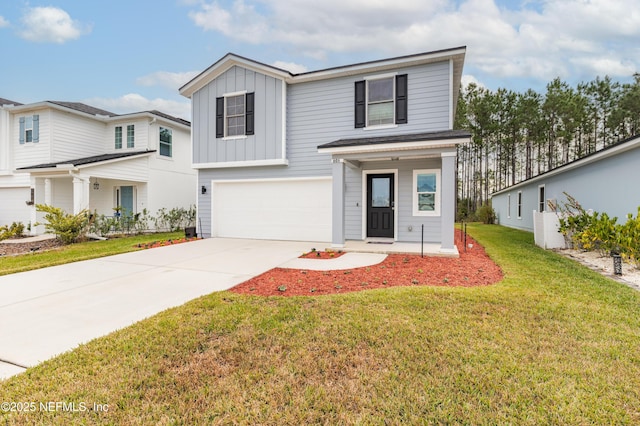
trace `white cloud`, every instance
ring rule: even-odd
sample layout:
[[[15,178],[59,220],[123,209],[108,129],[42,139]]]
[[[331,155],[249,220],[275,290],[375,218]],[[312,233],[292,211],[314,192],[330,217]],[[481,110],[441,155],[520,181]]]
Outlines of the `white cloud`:
[[[484,74],[499,78],[523,78],[540,81],[549,81],[557,76],[564,78],[592,78],[605,72],[611,76],[628,76],[630,71],[640,69],[637,41],[640,37],[640,13],[635,0],[538,0],[515,2],[503,0],[365,0],[327,0],[312,2],[305,0],[203,0],[189,15],[195,24],[205,30],[217,32],[232,40],[257,45],[281,45],[314,59],[323,60],[333,53],[359,54],[363,52],[378,52],[381,57],[421,52],[467,45],[466,69],[471,68],[478,79]]]
[[[136,80],[136,83],[143,86],[161,86],[176,91],[185,84],[197,75],[198,75],[199,71],[193,71],[177,73],[173,72],[159,71],[141,77]]]
[[[95,98],[87,99],[83,101],[89,105],[107,110],[119,114],[125,114],[152,110],[156,110],[174,116],[190,120],[191,109],[189,100],[181,101],[176,101],[160,98],[152,99],[148,99],[141,95],[134,93],[130,93],[117,98]]]
[[[22,37],[30,41],[39,42],[49,42],[61,44],[71,40],[79,38],[82,34],[90,32],[91,28],[71,19],[70,15],[62,9],[50,6],[48,7],[37,7],[29,8],[22,18],[24,29],[19,33]]]
[[[8,21],[2,16],[0,16],[0,28],[8,27],[10,25]]]
[[[274,67],[281,69],[286,70],[294,74],[296,74],[303,73],[308,71],[308,68],[304,65],[291,62],[275,61],[273,64]]]

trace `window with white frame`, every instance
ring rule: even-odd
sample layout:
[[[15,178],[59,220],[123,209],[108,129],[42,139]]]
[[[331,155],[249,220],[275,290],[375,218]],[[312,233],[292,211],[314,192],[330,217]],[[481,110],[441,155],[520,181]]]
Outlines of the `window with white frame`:
[[[248,135],[254,135],[254,116],[255,92],[248,93],[242,92],[228,93],[221,97],[216,98],[216,138],[231,138],[229,139],[243,138]]]
[[[166,157],[172,157],[172,130],[168,128],[160,127],[159,136],[159,155]]]
[[[135,146],[135,132],[134,125],[128,125],[127,128],[127,148],[134,148]]]
[[[413,216],[440,216],[440,170],[436,169],[430,169],[428,170],[414,170],[413,175]]]
[[[543,212],[546,210],[545,207],[546,203],[545,192],[545,186],[541,184],[538,188],[538,195],[539,199],[538,200],[539,208],[538,212]]]
[[[394,86],[394,78],[391,77],[373,80],[367,80],[367,126],[371,126],[391,124],[395,123],[394,116],[395,105]]]
[[[518,219],[522,219],[522,192],[520,191],[518,191],[517,198],[517,217]]]
[[[20,132],[19,137],[19,143],[21,144],[35,142],[39,142],[39,115],[32,115],[32,116],[19,117]]]
[[[508,194],[507,197],[507,218],[511,218],[511,194]]]
[[[123,138],[122,131],[122,126],[116,126],[115,128],[114,141],[114,145],[115,149],[122,149],[122,136]]]

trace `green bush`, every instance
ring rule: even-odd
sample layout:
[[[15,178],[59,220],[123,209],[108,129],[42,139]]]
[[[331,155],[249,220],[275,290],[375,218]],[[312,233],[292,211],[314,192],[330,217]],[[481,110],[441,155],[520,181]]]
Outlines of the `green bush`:
[[[17,237],[23,235],[25,227],[23,223],[19,222],[14,222],[9,226],[0,226],[0,241],[5,239]]]
[[[48,223],[44,223],[46,231],[50,233],[54,233],[59,240],[66,245],[76,241],[85,234],[88,228],[89,220],[89,215],[86,209],[75,215],[68,214],[62,209],[50,205],[36,204],[37,211],[46,213],[44,218]],[[35,224],[40,226],[40,223]]]
[[[623,257],[636,265],[636,267],[640,268],[640,206],[635,218],[632,214],[628,214],[626,223],[623,225],[619,225],[618,243],[620,249],[620,253]]]
[[[485,224],[494,224],[496,220],[496,214],[489,201],[478,208],[475,214],[478,220]]]

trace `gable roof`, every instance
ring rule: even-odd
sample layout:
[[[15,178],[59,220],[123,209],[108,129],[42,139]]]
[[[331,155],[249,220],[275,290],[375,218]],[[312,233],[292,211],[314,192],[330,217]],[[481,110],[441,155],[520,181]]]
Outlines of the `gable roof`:
[[[461,77],[466,47],[462,46],[454,48],[371,61],[295,74],[285,70],[234,54],[230,52],[184,85],[179,90],[180,94],[188,98],[211,81],[232,67],[237,65],[278,78],[292,84],[333,78],[370,72],[379,72],[396,68],[424,64],[449,60],[453,60],[454,86],[454,99],[457,99],[457,93]]]
[[[23,105],[20,103],[16,102],[2,98],[0,98],[0,106],[9,105]]]
[[[153,153],[156,150],[146,150],[144,151],[135,151],[118,153],[97,155],[69,160],[64,160],[55,162],[45,163],[25,167],[21,167],[15,170],[32,170],[58,168],[59,166],[68,165],[74,167],[121,159]]]

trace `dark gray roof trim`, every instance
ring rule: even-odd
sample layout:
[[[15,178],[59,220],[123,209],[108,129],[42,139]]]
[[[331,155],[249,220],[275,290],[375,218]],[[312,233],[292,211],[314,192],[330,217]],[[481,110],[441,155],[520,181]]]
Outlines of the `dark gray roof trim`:
[[[17,102],[2,98],[0,98],[0,106],[8,105],[12,105],[19,106],[23,104]]]
[[[119,159],[141,155],[156,152],[155,150],[146,150],[144,151],[135,151],[110,154],[105,154],[70,160],[66,160],[49,163],[45,163],[32,166],[18,168],[17,170],[43,169],[50,168],[54,168],[58,165],[63,164],[70,164],[75,167],[83,165],[92,164],[110,160]]]
[[[81,103],[77,102],[55,101],[46,101],[50,103],[61,106],[78,111],[92,115],[99,115],[113,117],[119,115],[112,112],[97,108]]]
[[[440,140],[455,139],[470,138],[471,134],[467,131],[463,130],[448,130],[446,131],[430,132],[422,133],[374,137],[347,139],[341,139],[318,146],[317,149],[373,145],[380,144],[386,144],[427,141],[432,140]]]

